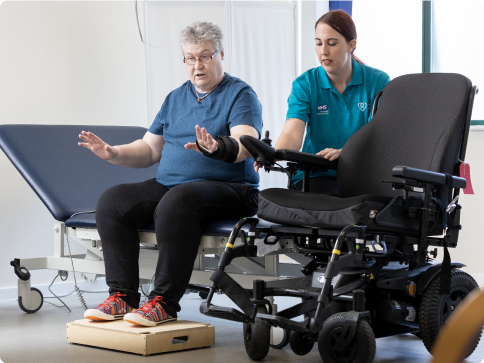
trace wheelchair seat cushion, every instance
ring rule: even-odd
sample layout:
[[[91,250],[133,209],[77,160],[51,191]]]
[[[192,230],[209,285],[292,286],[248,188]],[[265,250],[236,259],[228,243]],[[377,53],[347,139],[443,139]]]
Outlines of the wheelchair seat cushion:
[[[262,191],[259,196],[259,205],[258,216],[266,220],[276,223],[313,227],[318,227],[334,229],[339,229],[349,224],[366,224],[370,229],[372,225],[376,228],[375,218],[376,214],[384,208],[392,199],[391,197],[365,194],[353,197],[344,198],[332,195],[316,193],[303,193],[299,191],[291,189],[271,188]]]

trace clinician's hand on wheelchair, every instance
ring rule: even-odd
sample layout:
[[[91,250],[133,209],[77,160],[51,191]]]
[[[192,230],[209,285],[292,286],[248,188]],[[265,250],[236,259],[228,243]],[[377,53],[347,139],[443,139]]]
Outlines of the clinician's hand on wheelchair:
[[[266,131],[264,139],[260,140],[250,136],[243,136],[239,139],[243,145],[253,156],[255,163],[256,170],[263,168],[268,172],[273,171],[286,173],[288,177],[288,188],[298,189],[292,182],[292,178],[299,169],[304,172],[303,185],[303,191],[309,191],[309,176],[312,171],[328,171],[329,169],[336,170],[338,163],[338,159],[330,160],[318,155],[286,149],[275,150],[272,146],[269,136],[269,131]],[[287,166],[285,167],[277,163],[278,160],[287,161]]]

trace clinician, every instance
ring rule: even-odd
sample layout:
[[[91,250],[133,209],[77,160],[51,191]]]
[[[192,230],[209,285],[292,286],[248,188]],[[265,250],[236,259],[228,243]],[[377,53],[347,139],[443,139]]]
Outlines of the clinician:
[[[315,24],[315,50],[321,66],[306,71],[293,82],[291,94],[288,99],[288,109],[285,126],[275,145],[275,149],[283,149],[300,150],[302,142],[302,151],[318,155],[332,161],[338,158],[346,141],[358,130],[370,120],[373,100],[379,91],[383,89],[390,79],[386,73],[363,64],[354,54],[357,43],[357,34],[355,25],[351,17],[343,10],[335,10],[324,14]],[[315,172],[310,179],[310,191],[337,194],[336,171],[330,170],[326,172]],[[300,171],[292,178],[297,188],[301,190],[303,173]],[[306,134],[303,142],[305,130]]]

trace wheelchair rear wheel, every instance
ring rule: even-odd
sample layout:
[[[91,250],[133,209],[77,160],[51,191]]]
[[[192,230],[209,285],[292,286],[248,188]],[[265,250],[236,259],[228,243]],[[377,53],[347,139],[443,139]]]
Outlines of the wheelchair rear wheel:
[[[254,323],[251,324],[247,323],[243,323],[244,342],[247,354],[252,360],[259,361],[265,358],[269,352],[270,344],[270,334],[271,328],[269,324],[265,321],[259,318],[256,318]],[[264,306],[258,306],[258,313],[268,314],[267,308]]]
[[[349,346],[342,351],[335,350],[336,340],[341,334],[345,323],[346,313],[336,313],[330,317],[325,321],[322,329],[319,334],[318,341],[318,349],[321,357],[324,363],[371,363],[374,358],[376,350],[376,343],[373,331],[367,321],[363,320],[359,321],[355,337]]]
[[[461,301],[474,289],[478,287],[476,282],[468,273],[454,269],[451,274],[451,291],[450,295],[444,295],[440,294],[441,275],[439,274],[430,284],[425,291],[423,295],[419,310],[419,321],[421,338],[428,351],[431,352],[436,338],[445,322]],[[474,351],[478,344],[481,336],[480,334],[473,343],[469,345],[469,349],[464,358],[465,359]]]

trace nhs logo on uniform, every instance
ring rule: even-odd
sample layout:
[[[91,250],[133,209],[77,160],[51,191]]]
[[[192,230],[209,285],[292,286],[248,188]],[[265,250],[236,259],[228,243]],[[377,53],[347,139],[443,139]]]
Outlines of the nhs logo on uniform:
[[[318,105],[317,108],[317,115],[322,115],[329,114],[329,112],[328,105],[326,104],[324,105]]]

